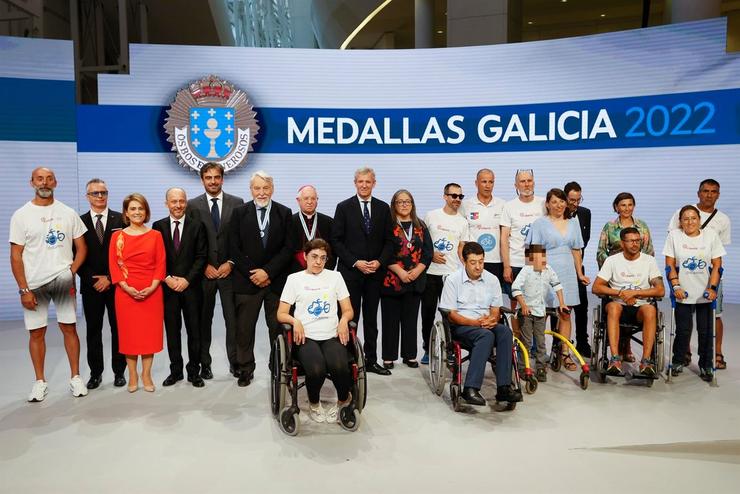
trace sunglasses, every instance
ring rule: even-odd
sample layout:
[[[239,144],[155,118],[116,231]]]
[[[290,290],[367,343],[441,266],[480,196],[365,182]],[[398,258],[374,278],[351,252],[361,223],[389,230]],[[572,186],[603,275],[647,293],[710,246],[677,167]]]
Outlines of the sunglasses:
[[[464,194],[448,193],[449,194],[445,194],[450,197],[454,200],[459,199],[461,200],[464,199],[465,195]]]
[[[104,197],[108,196],[109,191],[95,191],[87,193],[88,196],[97,197]]]

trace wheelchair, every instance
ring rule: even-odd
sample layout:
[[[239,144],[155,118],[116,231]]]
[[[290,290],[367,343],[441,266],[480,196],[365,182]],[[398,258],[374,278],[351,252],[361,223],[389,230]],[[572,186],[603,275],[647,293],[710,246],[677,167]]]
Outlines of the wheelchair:
[[[299,424],[298,390],[305,386],[305,381],[298,378],[305,375],[301,365],[293,353],[293,330],[290,324],[281,324],[282,333],[273,341],[272,355],[270,393],[271,411],[281,430],[288,435],[294,436],[298,434]],[[366,404],[367,388],[367,383],[364,356],[362,345],[357,337],[355,322],[349,322],[350,338],[347,344],[350,356],[348,363],[351,369],[353,382],[351,389],[351,401],[337,412],[340,426],[347,431],[355,431],[360,425],[360,415]]]
[[[441,315],[441,320],[435,322],[430,336],[429,349],[429,364],[430,384],[433,392],[438,396],[442,395],[447,379],[447,372],[451,374],[449,392],[454,411],[461,411],[463,407],[462,395],[463,379],[462,364],[469,360],[469,355],[462,356],[463,349],[469,352],[470,348],[458,341],[452,339],[449,318],[449,311],[442,309],[438,309]],[[518,370],[518,344],[514,343],[512,350],[512,389],[521,390],[522,380]],[[526,380],[526,392],[530,394],[535,392],[537,388],[537,379],[530,373]],[[496,411],[509,411],[516,409],[516,403],[505,402],[504,406],[497,402]],[[502,307],[501,323],[509,328],[509,323],[503,312],[512,313],[510,309]],[[495,351],[488,359],[495,373]]]
[[[612,300],[607,297],[602,297],[600,303],[593,309],[593,331],[591,343],[592,352],[590,368],[597,374],[600,383],[606,383],[607,369],[609,364],[608,351],[609,346],[607,328],[606,304]],[[612,377],[621,377],[646,380],[647,387],[651,387],[654,381],[659,378],[664,369],[665,361],[664,336],[665,332],[664,317],[658,306],[659,299],[650,299],[649,303],[656,308],[657,316],[655,342],[650,356],[655,363],[655,375],[650,377],[639,372],[630,373],[624,371],[620,374]],[[642,346],[642,339],[637,336],[642,334],[642,325],[638,322],[626,322],[619,320],[620,339],[624,337]]]

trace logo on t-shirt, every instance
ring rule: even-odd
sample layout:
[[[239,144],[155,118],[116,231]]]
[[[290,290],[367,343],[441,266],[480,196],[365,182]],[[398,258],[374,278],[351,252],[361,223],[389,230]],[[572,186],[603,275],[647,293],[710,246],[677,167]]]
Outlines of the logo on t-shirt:
[[[526,237],[530,231],[531,223],[522,227],[521,231],[520,229],[520,234],[524,237]]]
[[[447,239],[443,237],[441,237],[433,244],[436,249],[441,252],[450,251],[452,250],[453,246],[453,244]]]
[[[701,270],[705,269],[707,264],[704,260],[692,256],[683,261],[682,267],[690,271]]]
[[[495,237],[491,234],[486,233],[478,237],[477,241],[486,252],[492,251],[496,245],[496,241]]]
[[[62,242],[65,237],[64,233],[57,229],[50,228],[45,238],[45,242],[49,247],[53,247]]]
[[[469,214],[470,220],[478,220],[479,218],[479,212],[470,212],[470,216]]]
[[[319,317],[323,313],[329,313],[330,309],[330,305],[329,302],[323,301],[317,299],[311,303],[307,308],[307,312],[315,317]]]

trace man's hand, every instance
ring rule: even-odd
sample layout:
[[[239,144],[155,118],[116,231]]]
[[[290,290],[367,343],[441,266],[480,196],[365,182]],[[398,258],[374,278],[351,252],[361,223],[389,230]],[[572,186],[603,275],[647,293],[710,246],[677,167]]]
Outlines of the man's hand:
[[[511,267],[504,267],[503,270],[503,274],[504,280],[508,283],[512,283],[513,281],[513,271]]]
[[[224,262],[224,263],[220,265],[217,271],[218,274],[218,278],[225,278],[229,276],[232,271],[233,267],[231,263],[227,262]]]
[[[492,315],[487,315],[489,316],[484,316],[478,319],[480,326],[481,327],[485,329],[490,329],[496,326],[498,322],[494,316]]]
[[[177,277],[171,276],[167,276],[169,277],[165,278],[164,282],[168,287],[174,291],[178,290],[176,289],[178,285]]]
[[[206,264],[205,274],[206,278],[211,279],[215,279],[219,278],[219,270],[210,264]]]
[[[440,252],[435,250],[433,255],[432,262],[440,264],[445,264],[446,262],[446,258],[443,253]]]
[[[580,282],[584,285],[589,285],[590,283],[590,278],[584,275],[581,275],[578,277]]]
[[[376,272],[378,268],[379,269],[381,265],[379,261],[377,260],[372,260],[374,261],[369,261],[367,264],[370,270],[370,274]]]
[[[364,274],[370,274],[374,272],[371,268],[371,263],[368,262],[364,260],[357,260],[354,267]]]
[[[97,275],[92,278],[96,280],[93,287],[96,291],[101,293],[106,291],[110,288],[111,284],[109,278],[105,275]]]
[[[266,287],[269,283],[269,276],[266,271],[260,268],[250,270],[250,281],[256,285],[260,287]]]
[[[25,309],[35,311],[38,304],[34,293],[31,291],[20,296],[22,305]]]
[[[622,290],[620,298],[628,305],[632,306],[637,302],[637,298],[638,290]]]

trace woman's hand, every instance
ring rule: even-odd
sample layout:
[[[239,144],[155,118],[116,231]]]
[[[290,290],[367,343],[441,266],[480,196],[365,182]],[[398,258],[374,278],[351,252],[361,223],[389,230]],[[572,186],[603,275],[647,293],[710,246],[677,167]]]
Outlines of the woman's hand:
[[[710,301],[714,301],[717,297],[717,295],[716,291],[711,288],[707,288],[705,291],[705,298]]]
[[[300,345],[305,344],[305,332],[301,322],[296,318],[293,324],[293,339],[295,344]]]
[[[349,330],[347,321],[340,320],[337,329],[337,334],[340,342],[344,345],[348,344],[349,338]]]
[[[138,295],[139,297],[139,291],[129,285],[124,283],[120,283],[119,285],[122,290],[131,297],[137,300],[139,300]]]

